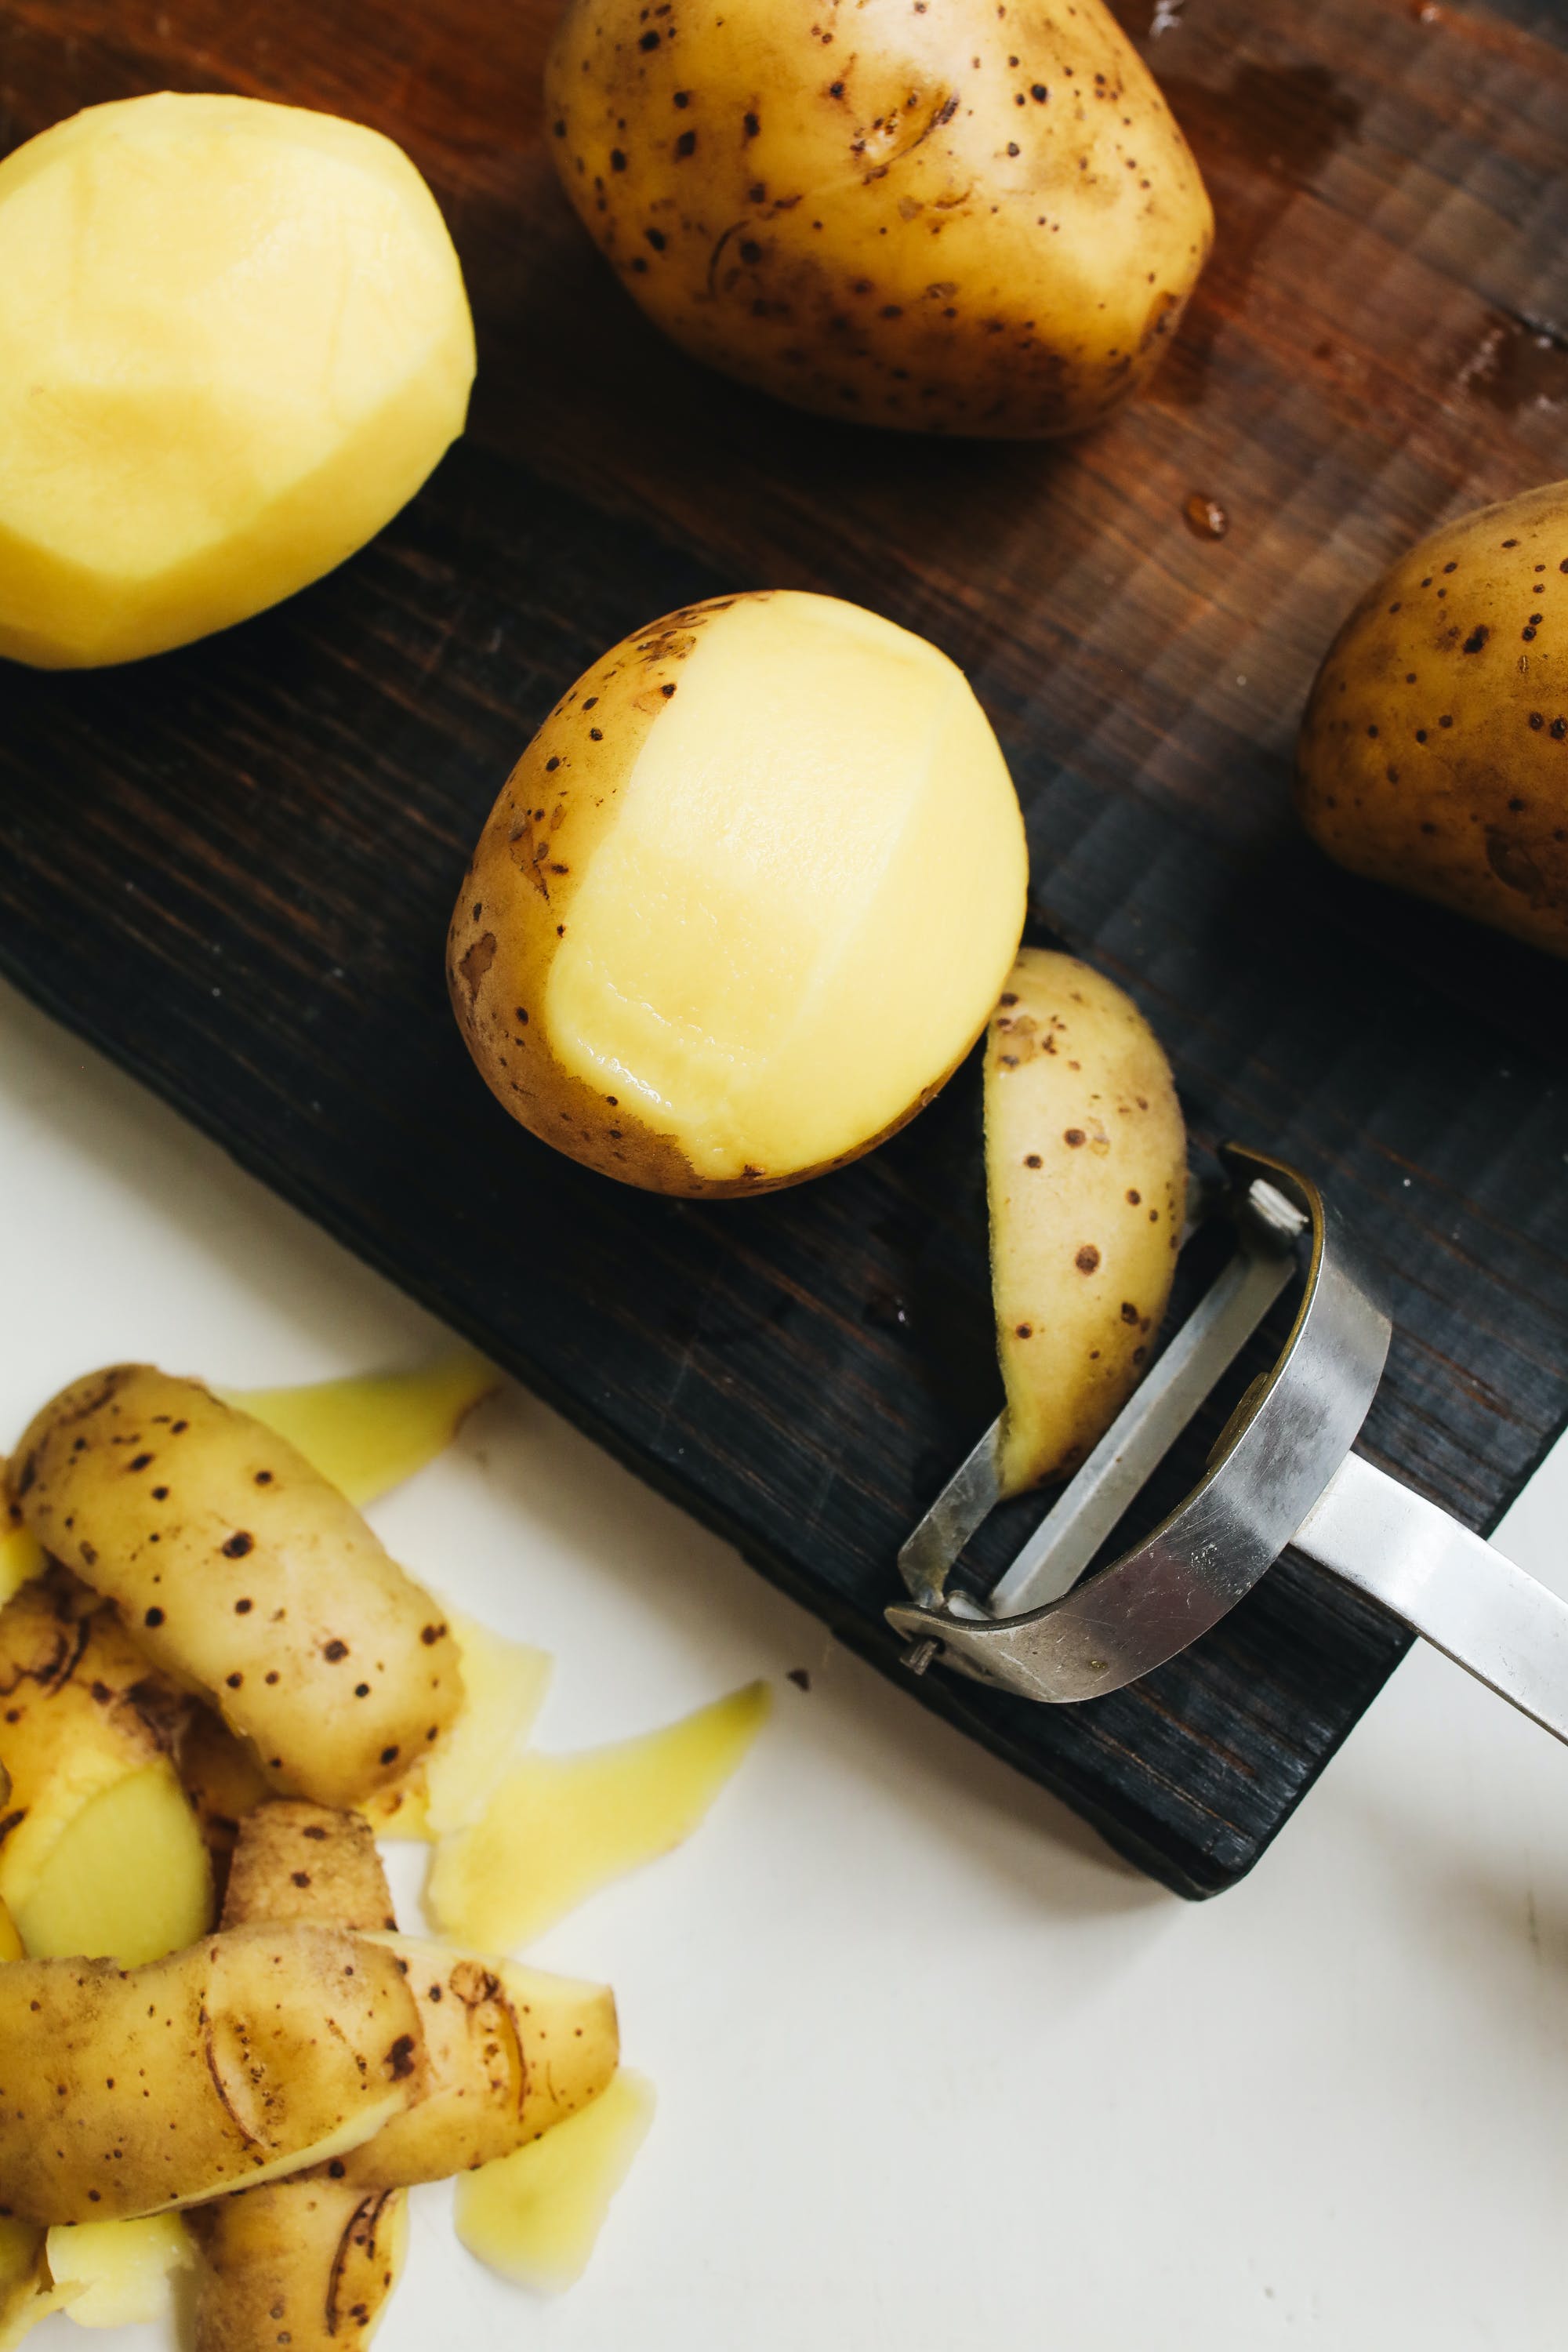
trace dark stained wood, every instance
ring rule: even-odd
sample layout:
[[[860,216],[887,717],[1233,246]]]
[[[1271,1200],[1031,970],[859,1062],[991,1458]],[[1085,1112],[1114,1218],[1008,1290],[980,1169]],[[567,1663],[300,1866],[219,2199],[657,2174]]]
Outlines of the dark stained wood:
[[[404,141],[447,207],[476,299],[482,362],[470,436],[413,508],[359,560],[277,613],[182,656],[98,677],[0,676],[0,968],[716,1528],[877,1662],[897,1673],[880,1620],[900,1538],[994,1408],[973,1073],[873,1160],[801,1192],[723,1208],[660,1202],[591,1179],[510,1126],[468,1065],[443,999],[440,941],[468,850],[511,761],[562,686],[625,630],[697,595],[772,582],[856,596],[933,635],[969,667],[1013,759],[1033,842],[1035,935],[1063,940],[1134,988],[1173,1051],[1200,1150],[1230,1134],[1294,1155],[1329,1183],[1381,1263],[1401,1326],[1367,1450],[1479,1528],[1490,1526],[1568,1414],[1568,971],[1333,874],[1298,835],[1287,800],[1294,720],[1326,638],[1374,569],[1438,518],[1568,470],[1567,227],[1568,26],[1555,0],[1419,7],[1391,0],[1188,0],[1148,49],[1198,151],[1221,220],[1217,254],[1152,396],[1074,447],[973,447],[877,438],[792,415],[702,373],[660,342],[625,301],[556,194],[538,132],[538,68],[552,8],[536,0],[2,0],[0,149],[85,103],[153,87],[226,88],[354,113]],[[1403,1652],[1399,1629],[1304,1564],[1287,1559],[1220,1631],[1141,1686],[1081,1709],[1039,1710],[931,1675],[916,1695],[1065,1796],[1145,1867],[1191,1895],[1224,1888],[1253,1864]],[[1183,515],[1193,492],[1224,506],[1229,530],[1200,540]]]

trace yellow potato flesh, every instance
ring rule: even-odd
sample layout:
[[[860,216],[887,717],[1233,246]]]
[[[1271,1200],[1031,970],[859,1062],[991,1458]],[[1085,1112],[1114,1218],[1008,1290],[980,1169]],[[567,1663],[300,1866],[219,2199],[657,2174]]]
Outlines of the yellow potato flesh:
[[[1002,1490],[1011,1494],[1078,1467],[1113,1419],[1142,1373],[1168,1300],[1185,1209],[1185,1129],[1165,1055],[1135,1003],[1102,975],[1068,956],[1026,949],[1010,976],[988,1038],[985,1066],[985,1129],[994,1296],[1006,1399],[1002,1450]]]
[[[77,2324],[100,2328],[145,2325],[172,2315],[172,2274],[192,2264],[195,2253],[184,2224],[174,2212],[128,2220],[54,2227],[47,2231],[45,2252],[49,2273]]]
[[[961,672],[928,643],[855,606],[815,595],[778,592],[698,608],[616,649],[542,729],[492,817],[452,930],[453,998],[482,1070],[507,1106],[552,1142],[625,1179],[678,1192],[741,1191],[790,1181],[861,1152],[934,1093],[977,1036],[1012,958],[1022,924],[1027,869],[1020,814],[1000,747]]]
[[[538,2293],[557,2294],[578,2280],[586,2265],[610,2207],[652,2123],[655,2099],[647,2079],[622,2069],[593,2104],[517,2152],[465,2175],[458,2182],[454,2215],[458,2235],[471,2254],[499,2273]]]
[[[199,1827],[169,1759],[163,1757],[87,1801],[63,1829],[24,1897],[16,1904],[16,1925],[29,1957],[111,1957],[129,1969],[151,1961],[200,1939],[211,1927],[212,1874]]]
[[[601,1886],[671,1850],[697,1827],[749,1749],[769,1710],[768,1686],[756,1683],[656,1733],[574,1756],[528,1755],[502,1780],[479,1822],[441,1841],[426,1897],[441,1934],[486,1949],[516,1949]]]
[[[154,95],[93,108],[33,140],[0,163],[0,653],[48,667],[124,661],[184,643],[263,609],[331,569],[376,531],[413,494],[462,426],[473,366],[471,326],[456,256],[430,193],[402,151],[374,132],[331,117],[234,97]]]

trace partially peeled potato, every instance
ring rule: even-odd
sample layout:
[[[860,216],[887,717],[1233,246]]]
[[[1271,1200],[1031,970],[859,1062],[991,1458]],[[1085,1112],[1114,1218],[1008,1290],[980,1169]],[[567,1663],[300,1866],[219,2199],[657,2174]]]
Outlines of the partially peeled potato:
[[[1021,815],[1001,749],[964,676],[936,646],[872,613],[826,596],[776,591],[721,598],[675,613],[615,646],[558,703],[518,763],[486,825],[450,927],[447,977],[459,1025],[486,1081],[512,1115],[543,1139],[599,1171],[658,1191],[695,1196],[763,1192],[846,1163],[901,1125],[936,1092],[979,1036],[1012,961],[1023,923],[1027,861]]]

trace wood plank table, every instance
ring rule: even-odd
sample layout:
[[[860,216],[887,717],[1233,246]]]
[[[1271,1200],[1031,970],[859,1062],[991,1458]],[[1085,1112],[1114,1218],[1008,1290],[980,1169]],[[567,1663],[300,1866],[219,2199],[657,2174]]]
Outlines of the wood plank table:
[[[2,0],[0,150],[85,104],[154,88],[226,89],[354,114],[402,141],[437,188],[464,260],[479,326],[480,372],[469,435],[412,508],[353,563],[272,614],[178,656],[100,675],[0,677],[0,969],[713,1527],[890,1673],[897,1651],[881,1621],[900,1538],[994,1409],[973,1072],[882,1152],[826,1181],[743,1205],[674,1203],[594,1180],[510,1125],[468,1064],[443,998],[441,936],[468,852],[507,769],[562,687],[624,631],[684,602],[742,585],[808,586],[860,600],[932,636],[968,667],[1013,762],[1031,835],[1031,935],[1089,955],[1138,994],[1172,1051],[1200,1152],[1230,1135],[1293,1156],[1333,1190],[1382,1268],[1400,1328],[1365,1448],[1478,1528],[1489,1528],[1568,1415],[1568,971],[1331,871],[1296,832],[1288,800],[1295,717],[1330,632],[1376,568],[1438,518],[1568,471],[1567,22],[1553,1],[1164,0],[1125,9],[1194,145],[1220,217],[1216,254],[1153,392],[1074,446],[979,446],[881,436],[799,416],[702,373],[658,341],[619,292],[558,194],[540,131],[539,71],[553,8],[533,0]],[[1190,1895],[1223,1889],[1251,1865],[1404,1651],[1396,1625],[1289,1558],[1217,1633],[1140,1685],[1081,1708],[1044,1710],[932,1674],[912,1693],[1067,1798],[1147,1869]],[[1193,495],[1224,508],[1222,538],[1190,527]]]

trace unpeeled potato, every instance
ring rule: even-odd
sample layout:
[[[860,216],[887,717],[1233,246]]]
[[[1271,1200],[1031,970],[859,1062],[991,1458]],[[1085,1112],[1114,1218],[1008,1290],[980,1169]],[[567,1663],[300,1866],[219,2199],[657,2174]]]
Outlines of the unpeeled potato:
[[[902,429],[1027,437],[1075,430],[1101,418],[1156,365],[1209,251],[1213,215],[1197,169],[1155,83],[1101,0],[728,0],[718,9],[632,0],[568,0],[546,69],[551,148],[567,194],[629,290],[658,325],[700,358],[810,410]]]
[[[520,761],[485,828],[450,927],[447,977],[459,1025],[485,1079],[511,1114],[543,1139],[602,1172],[655,1190],[685,1194],[749,1193],[795,1181],[853,1159],[910,1118],[941,1087],[980,1034],[1022,931],[1027,864],[1021,815],[1000,746],[961,671],[928,642],[861,608],[820,595],[778,592],[723,597],[672,614],[612,649],[559,703]]]
[[[433,198],[408,157],[379,133],[331,116],[230,96],[157,94],[91,108],[27,142],[0,163],[0,654],[48,668],[121,662],[181,645],[260,611],[331,570],[379,530],[411,497],[462,427],[475,360],[471,325],[457,257]]]
[[[1568,955],[1568,481],[1474,511],[1426,538],[1375,582],[1342,627],[1320,670],[1303,720],[1298,756],[1298,805],[1307,828],[1328,853],[1353,871],[1439,902],[1559,955]]]

